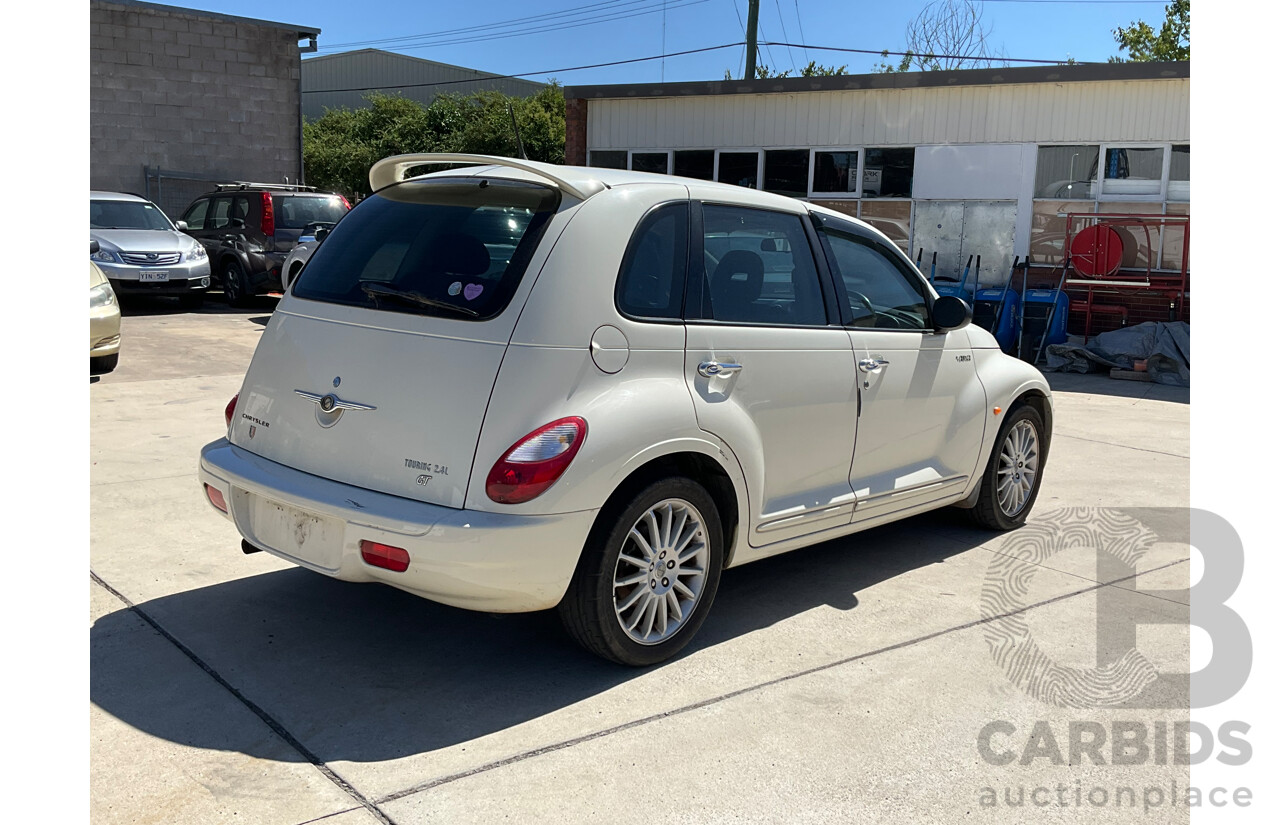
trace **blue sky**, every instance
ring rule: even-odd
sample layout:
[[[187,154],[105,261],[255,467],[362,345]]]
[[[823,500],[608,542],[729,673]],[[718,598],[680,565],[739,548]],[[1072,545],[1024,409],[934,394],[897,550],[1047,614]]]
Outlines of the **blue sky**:
[[[190,6],[208,10],[319,27],[321,53],[365,47],[340,45],[415,35],[437,35],[444,31],[481,26],[596,5],[594,9],[573,17],[520,23],[517,37],[415,47],[414,41],[370,45],[407,54],[502,74],[540,72],[529,79],[544,80],[553,75],[565,85],[722,79],[727,68],[740,77],[744,47],[640,63],[570,72],[549,70],[662,54],[742,41],[748,0],[668,0],[666,16],[659,12],[636,14],[660,7],[662,0],[550,0],[536,5],[523,0],[489,0],[483,3],[427,2],[420,0],[312,0],[190,0]],[[990,42],[1009,57],[1100,61],[1119,53],[1110,30],[1138,19],[1159,26],[1165,8],[1161,2],[1116,2],[1112,0],[990,0],[984,4],[984,20],[991,28]],[[763,39],[847,48],[903,50],[907,25],[926,3],[922,0],[888,3],[878,0],[761,0],[760,20]],[[801,68],[810,60],[848,67],[850,74],[871,71],[879,57],[776,47],[762,48],[762,62],[783,69]],[[585,21],[611,14],[615,19],[567,28],[564,20]]]

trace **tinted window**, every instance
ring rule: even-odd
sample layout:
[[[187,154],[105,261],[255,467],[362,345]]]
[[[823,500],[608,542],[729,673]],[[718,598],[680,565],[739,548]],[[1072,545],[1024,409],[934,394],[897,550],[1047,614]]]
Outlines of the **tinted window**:
[[[1092,199],[1094,195],[1094,181],[1096,177],[1099,149],[1096,145],[1066,145],[1062,146],[1042,146],[1038,147],[1035,187],[1035,197],[1059,199]]]
[[[714,176],[714,170],[715,150],[678,150],[673,153],[674,175],[705,180],[712,180]]]
[[[388,187],[361,202],[318,247],[293,288],[296,297],[390,311],[434,315],[467,320],[483,320],[499,314],[509,302],[560,198],[556,190],[531,184],[488,180],[446,178],[407,182]]]
[[[736,207],[708,205],[704,209],[704,248],[700,316],[719,321],[798,325],[826,325],[826,318],[819,280],[809,243],[800,216]]]
[[[250,212],[250,208],[249,199],[244,196],[238,196],[233,199],[231,207],[231,219],[234,221],[238,220],[244,222],[247,226]]]
[[[91,200],[90,215],[91,228],[104,229],[169,230],[173,228],[166,217],[157,207],[150,203],[135,201]]]
[[[809,150],[765,150],[765,191],[796,197],[805,197],[808,191],[809,173]]]
[[[616,294],[618,309],[625,314],[641,318],[679,319],[681,315],[687,262],[688,232],[688,203],[677,203],[658,207],[643,219],[630,243],[620,272]]]
[[[341,199],[336,196],[328,197],[273,195],[273,205],[276,227],[291,229],[301,229],[312,223],[335,223],[345,215],[347,210]]]
[[[589,166],[602,168],[627,169],[627,152],[611,150],[601,151],[594,150],[590,152]]]
[[[815,165],[813,179],[813,193],[831,193],[849,194],[857,192],[857,177],[858,155],[856,151],[820,151],[814,153]]]
[[[719,156],[719,169],[718,178],[719,182],[742,186],[750,188],[757,188],[758,180],[758,164],[759,156],[757,152],[722,152]]]
[[[195,230],[203,229],[209,205],[209,201],[204,198],[195,202],[188,210],[183,219],[188,225],[188,229]]]
[[[911,197],[914,167],[914,148],[895,148],[893,149],[867,149],[863,171],[862,190],[862,197]]]
[[[669,173],[668,162],[668,154],[664,152],[633,152],[631,158],[632,170],[636,171],[665,174]]]
[[[827,231],[826,235],[833,255],[832,265],[842,280],[853,317],[852,326],[867,328],[929,329],[926,293],[920,279],[904,270],[906,266],[888,251],[856,237]]]
[[[230,223],[231,197],[220,197],[212,200],[205,228],[210,229],[219,229],[228,227]]]

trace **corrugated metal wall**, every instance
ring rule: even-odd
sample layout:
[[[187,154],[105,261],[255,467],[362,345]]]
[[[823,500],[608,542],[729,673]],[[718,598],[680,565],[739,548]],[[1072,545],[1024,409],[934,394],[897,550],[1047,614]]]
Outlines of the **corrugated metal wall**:
[[[884,147],[958,143],[1056,143],[1122,141],[1185,142],[1189,140],[1189,80],[1114,81],[936,88],[817,92],[786,94],[695,96],[654,99],[591,99],[588,108],[587,144],[590,149],[870,146]]]
[[[533,95],[546,84],[511,78],[497,78],[484,72],[372,49],[367,49],[302,60],[303,115],[309,119],[319,118],[327,108],[359,108],[365,105],[369,87],[375,87],[388,94],[399,94],[427,105],[440,93],[469,94],[484,90],[494,90],[516,96]],[[330,89],[361,89],[357,91],[324,92]],[[414,84],[445,84],[423,86]]]

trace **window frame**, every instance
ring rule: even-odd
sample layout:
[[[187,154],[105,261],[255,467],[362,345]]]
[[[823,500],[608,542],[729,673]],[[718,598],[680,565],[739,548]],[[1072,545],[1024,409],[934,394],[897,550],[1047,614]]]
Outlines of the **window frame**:
[[[817,233],[823,253],[828,258],[829,276],[835,288],[841,326],[851,331],[869,331],[893,333],[940,334],[934,324],[932,315],[936,296],[928,281],[918,270],[906,254],[892,242],[887,245],[878,237],[857,224],[822,213],[812,212],[817,225]],[[920,329],[854,326],[852,310],[849,306],[849,295],[842,275],[838,274],[838,262],[827,237],[828,232],[844,236],[880,252],[909,280],[921,287],[926,309],[925,327]]]
[[[1171,162],[1172,143],[1130,142],[1104,142],[1099,144],[1098,171],[1094,182],[1097,202],[1166,202],[1167,185]],[[1109,194],[1104,191],[1105,171],[1107,152],[1112,149],[1163,149],[1163,154],[1159,184],[1159,192],[1154,194]]]
[[[634,169],[634,155],[639,154],[650,154],[654,155],[663,154],[666,156],[666,171],[660,174],[672,175],[674,166],[673,149],[627,149],[627,171],[639,171]]]
[[[637,323],[679,325],[685,323],[686,307],[688,301],[690,280],[690,263],[693,253],[693,206],[689,198],[667,200],[656,204],[645,211],[637,223],[629,240],[615,278],[614,297],[614,307],[622,317]],[[680,304],[675,317],[660,317],[636,315],[624,309],[622,299],[623,276],[633,259],[642,236],[641,229],[646,228],[651,220],[656,219],[660,211],[682,205],[686,207],[685,220],[685,256],[683,278],[680,273],[673,273],[673,289],[678,278],[681,291]]]
[[[687,276],[682,317],[682,323],[728,327],[774,328],[796,330],[829,329],[843,326],[841,311],[830,268],[810,210],[798,213],[729,201],[691,199]],[[800,324],[736,321],[726,321],[701,317],[705,282],[711,277],[705,270],[705,228],[703,210],[705,206],[727,207],[793,217],[799,221],[814,264],[826,317],[825,324]],[[698,277],[699,270],[704,277]]]
[[[822,200],[860,200],[862,193],[862,177],[866,154],[865,147],[843,146],[833,147],[810,147],[810,172],[808,186],[808,198]],[[856,189],[851,192],[815,192],[814,187],[814,180],[816,173],[816,156],[817,152],[833,153],[846,152],[856,152],[858,160],[856,171]]]
[[[756,186],[739,188],[748,188],[754,191],[764,191],[760,188],[763,183],[764,167],[764,151],[762,147],[747,147],[743,148],[717,148],[715,157],[712,183],[724,183],[719,179],[722,154],[755,154],[757,158],[756,177]],[[729,184],[724,184],[736,186],[738,184]]]

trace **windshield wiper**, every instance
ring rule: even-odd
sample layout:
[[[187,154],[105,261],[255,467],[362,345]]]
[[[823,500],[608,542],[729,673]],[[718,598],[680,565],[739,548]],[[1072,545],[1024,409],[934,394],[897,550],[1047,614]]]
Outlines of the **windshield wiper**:
[[[451,311],[471,317],[479,317],[479,313],[471,308],[451,304],[428,297],[418,292],[398,289],[381,282],[367,281],[360,281],[360,289],[376,300],[383,297],[397,299],[413,305],[422,306]]]

